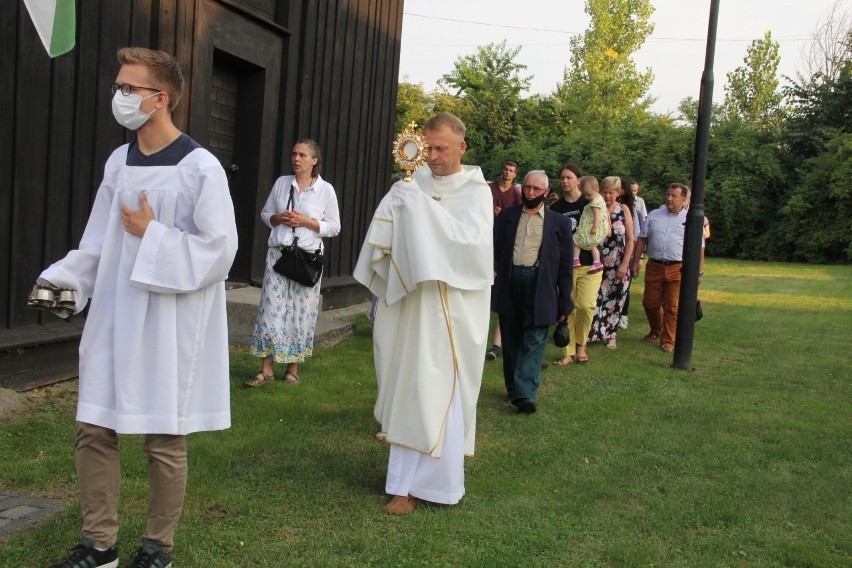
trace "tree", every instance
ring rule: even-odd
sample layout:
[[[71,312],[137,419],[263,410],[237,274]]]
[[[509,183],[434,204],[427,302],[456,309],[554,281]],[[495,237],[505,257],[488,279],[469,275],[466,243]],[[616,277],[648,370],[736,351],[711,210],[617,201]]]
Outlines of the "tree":
[[[654,26],[649,21],[653,8],[649,0],[586,0],[585,10],[591,17],[590,27],[581,35],[571,40],[571,65],[565,69],[563,82],[558,85],[554,96],[564,134],[574,124],[582,124],[584,128],[593,127],[607,128],[632,115],[646,111],[650,101],[643,100],[654,78],[650,70],[640,73],[631,57],[643,45],[646,38],[653,32]]]
[[[479,164],[490,155],[511,143],[514,138],[516,116],[521,105],[521,93],[530,86],[530,77],[521,76],[526,67],[514,60],[522,47],[508,48],[505,40],[497,44],[493,43],[478,47],[474,54],[459,57],[455,62],[454,69],[439,80],[439,85],[445,92],[464,102],[458,109],[459,117],[465,122],[468,129],[467,140],[469,148],[469,160]]]
[[[799,180],[790,199],[783,210],[789,232],[789,236],[794,244],[793,259],[809,262],[852,262],[852,187],[849,182],[852,177],[852,134],[844,131],[833,135],[826,142],[824,152],[805,161],[799,171]]]
[[[780,118],[780,108],[782,97],[778,89],[779,83],[777,76],[778,67],[780,63],[779,44],[771,40],[771,32],[767,31],[762,39],[754,40],[747,50],[744,65],[727,74],[728,83],[725,87],[725,108],[728,116],[755,125],[766,125],[777,124]]]
[[[852,187],[849,182],[852,172],[852,59],[847,55],[835,79],[818,73],[807,82],[792,85],[784,91],[793,108],[784,124],[782,146],[787,152],[787,169],[792,171],[794,182],[790,196],[781,212],[790,240],[792,258],[812,262],[852,261]]]
[[[416,122],[419,127],[422,128],[426,120],[431,116],[434,104],[431,98],[424,88],[422,84],[412,84],[407,81],[408,77],[406,75],[398,84],[397,92],[396,121],[395,125],[397,133],[401,132],[412,121]]]
[[[776,134],[772,129],[758,128],[740,120],[726,120],[713,127],[709,148],[705,200],[705,210],[714,227],[713,236],[707,243],[707,254],[749,259],[778,260],[775,244],[784,240],[775,238],[781,227],[778,211],[785,201],[788,178],[785,172]]]
[[[806,82],[793,84],[784,89],[784,94],[793,109],[786,117],[782,139],[794,161],[800,163],[823,152],[827,141],[840,132],[852,133],[852,57],[846,60],[838,77],[834,80],[819,73]]]
[[[592,22],[584,35],[572,41],[570,63],[553,95],[522,97],[530,80],[522,75],[525,67],[513,61],[521,48],[507,48],[505,43],[488,45],[456,61],[453,70],[442,78],[440,89],[427,94],[420,85],[399,84],[399,127],[413,119],[421,122],[434,112],[451,111],[467,122],[469,150],[464,161],[481,165],[484,171],[496,174],[505,158],[518,161],[520,172],[544,168],[557,188],[556,174],[563,162],[577,163],[588,176],[618,175],[638,180],[649,207],[660,206],[669,183],[691,181],[698,105],[694,99],[684,99],[676,112],[660,116],[649,112],[647,95],[652,73],[639,73],[630,58],[654,27],[649,24],[650,0],[585,0]],[[831,63],[779,90],[779,48],[768,32],[749,46],[742,66],[729,74],[724,103],[713,105],[705,207],[715,229],[707,245],[707,254],[754,259],[836,262],[852,262],[852,153],[852,32],[845,18],[838,18],[836,4],[830,30],[820,26],[823,36],[836,39],[830,46],[823,40],[824,60]]]
[[[845,61],[852,59],[852,10],[842,8],[843,0],[836,0],[827,13],[825,20],[818,23],[811,40],[803,49],[802,54],[804,70],[797,72],[797,78],[799,83],[808,83],[815,75],[820,75],[830,80],[835,80],[839,78]]]
[[[679,102],[676,118],[678,123],[682,125],[688,125],[693,127],[697,127],[699,108],[699,101],[692,97],[687,97]],[[713,103],[711,107],[711,124],[717,124],[725,118],[725,111],[723,106],[719,104]]]

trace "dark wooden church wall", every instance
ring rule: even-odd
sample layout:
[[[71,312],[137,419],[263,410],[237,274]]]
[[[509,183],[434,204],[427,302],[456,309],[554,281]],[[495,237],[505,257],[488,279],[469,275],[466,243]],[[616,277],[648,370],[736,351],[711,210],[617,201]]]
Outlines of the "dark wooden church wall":
[[[314,138],[323,150],[323,177],[335,187],[340,207],[342,229],[340,237],[327,240],[330,256],[324,277],[324,286],[349,283],[372,212],[388,188],[391,163],[390,151],[393,137],[403,4],[401,0],[316,0],[289,14],[298,21],[299,53],[291,53],[286,81],[296,82],[297,87],[283,103],[286,112],[294,113],[285,119],[282,146],[282,172],[289,173],[289,156],[293,141],[299,138]]]
[[[157,2],[142,0],[130,2],[108,2],[77,0],[77,45],[71,53],[51,60],[47,55],[22,2],[0,2],[0,37],[3,87],[0,91],[0,125],[2,156],[0,160],[0,324],[0,386],[23,389],[76,375],[77,345],[82,325],[80,317],[69,323],[26,308],[26,296],[40,271],[77,245],[83,233],[106,159],[114,148],[129,139],[124,129],[115,123],[110,111],[110,86],[118,69],[115,52],[123,45],[148,45],[154,35],[151,27]]]
[[[74,51],[54,59],[48,58],[22,1],[0,1],[0,214],[0,345],[14,343],[15,330],[57,325],[56,318],[26,308],[26,296],[39,272],[79,243],[110,152],[133,136],[114,122],[110,109],[110,86],[118,69],[116,49],[129,45],[149,46],[174,53],[182,65],[188,84],[174,117],[176,125],[205,143],[191,112],[193,105],[208,103],[196,99],[199,73],[208,73],[199,42],[209,41],[209,30],[199,24],[208,5],[215,5],[281,36],[281,60],[272,76],[278,83],[277,99],[263,102],[276,108],[275,123],[263,126],[275,132],[260,161],[267,172],[257,175],[256,218],[276,176],[288,173],[293,140],[306,136],[317,140],[324,150],[324,176],[337,188],[343,227],[340,237],[329,240],[329,262],[324,283],[349,282],[372,211],[389,185],[403,0],[77,0],[77,44]],[[267,230],[259,221],[254,233],[239,244],[252,249],[251,278],[261,281]]]
[[[3,83],[4,111],[2,127],[4,147],[3,182],[3,225],[7,230],[0,248],[4,274],[1,310],[6,329],[36,323],[40,316],[24,307],[26,295],[35,277],[45,265],[61,257],[69,249],[69,242],[79,242],[97,185],[97,179],[110,150],[121,141],[121,127],[104,132],[107,119],[114,123],[109,110],[109,79],[102,69],[106,58],[114,60],[115,49],[110,49],[121,27],[103,26],[104,19],[117,23],[115,10],[129,5],[124,3],[79,2],[81,28],[77,48],[69,55],[52,60],[48,59],[22,2],[0,3],[0,34],[9,41],[3,50],[3,72],[10,78]]]

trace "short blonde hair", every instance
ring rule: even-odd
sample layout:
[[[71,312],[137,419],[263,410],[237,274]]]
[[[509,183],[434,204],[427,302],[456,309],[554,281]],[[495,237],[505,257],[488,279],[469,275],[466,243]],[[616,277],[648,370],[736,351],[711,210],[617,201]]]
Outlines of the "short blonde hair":
[[[172,112],[181,99],[184,86],[184,78],[180,66],[173,56],[163,51],[137,47],[126,47],[118,50],[117,59],[121,65],[145,65],[151,73],[156,88],[167,93],[169,100],[168,110]]]
[[[599,191],[599,186],[597,178],[594,176],[582,176],[579,182],[579,186],[581,190],[589,186],[593,187],[596,192]]]
[[[602,187],[601,191],[605,191],[609,189],[614,189],[619,194],[622,188],[621,180],[619,176],[606,176],[602,181]]]
[[[445,127],[449,128],[464,140],[466,132],[466,127],[462,121],[459,118],[452,114],[447,112],[443,112],[435,115],[428,119],[424,126],[424,132],[428,130],[433,131]]]

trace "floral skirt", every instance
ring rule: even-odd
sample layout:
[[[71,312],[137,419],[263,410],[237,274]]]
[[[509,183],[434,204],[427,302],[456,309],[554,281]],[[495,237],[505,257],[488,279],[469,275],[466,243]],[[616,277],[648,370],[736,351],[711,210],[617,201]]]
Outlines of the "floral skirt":
[[[594,317],[588,340],[592,342],[602,341],[616,337],[619,323],[630,286],[630,281],[629,277],[622,279],[617,278],[617,268],[613,267],[605,270],[604,277],[600,288]]]
[[[257,357],[273,357],[276,363],[300,363],[312,355],[315,329],[319,305],[321,278],[314,287],[306,287],[275,272],[272,267],[281,255],[277,248],[269,248],[266,257],[266,264],[259,308],[250,346],[250,354]]]

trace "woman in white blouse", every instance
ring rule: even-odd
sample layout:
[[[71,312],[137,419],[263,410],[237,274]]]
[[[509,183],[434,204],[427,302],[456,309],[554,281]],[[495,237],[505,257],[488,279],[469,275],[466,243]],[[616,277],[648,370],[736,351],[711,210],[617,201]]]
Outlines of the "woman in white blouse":
[[[314,335],[319,304],[321,279],[312,287],[305,286],[275,272],[272,267],[281,255],[280,247],[290,245],[296,236],[300,248],[312,251],[323,247],[322,238],[338,236],[341,228],[337,198],[333,187],[320,177],[321,153],[318,144],[312,140],[303,139],[295,143],[291,155],[293,175],[280,177],[275,183],[262,211],[261,220],[271,228],[260,304],[250,346],[250,354],[262,358],[262,369],[256,376],[244,382],[247,386],[256,387],[274,380],[274,362],[285,363],[287,367],[284,376],[285,383],[299,382],[298,365],[312,355]],[[292,205],[288,206],[292,193]]]

